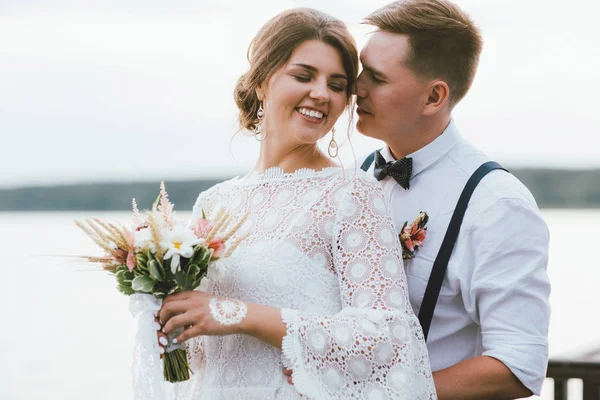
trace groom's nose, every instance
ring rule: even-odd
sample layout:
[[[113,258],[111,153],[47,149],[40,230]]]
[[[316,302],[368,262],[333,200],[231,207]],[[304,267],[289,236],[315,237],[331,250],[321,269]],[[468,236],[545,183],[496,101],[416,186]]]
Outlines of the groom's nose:
[[[367,92],[366,87],[364,81],[364,72],[361,72],[358,77],[356,83],[354,90],[354,94],[359,98],[366,98],[367,96]]]

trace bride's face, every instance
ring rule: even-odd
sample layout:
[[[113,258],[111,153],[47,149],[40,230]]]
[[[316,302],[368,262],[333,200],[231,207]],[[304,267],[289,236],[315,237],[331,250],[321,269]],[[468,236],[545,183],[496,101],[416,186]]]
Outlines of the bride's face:
[[[285,65],[273,74],[266,84],[256,90],[260,98],[264,98],[265,117],[264,122],[267,134],[271,136],[275,135],[287,142],[291,140],[296,144],[314,144],[331,130],[347,104],[347,77],[344,70],[341,56],[335,48],[318,40],[310,40],[299,45],[294,51]]]

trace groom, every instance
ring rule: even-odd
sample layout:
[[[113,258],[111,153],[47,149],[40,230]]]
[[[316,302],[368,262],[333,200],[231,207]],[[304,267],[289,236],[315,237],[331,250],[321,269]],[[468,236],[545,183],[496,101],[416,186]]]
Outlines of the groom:
[[[361,53],[363,69],[357,85],[358,129],[362,134],[383,140],[386,145],[374,159],[368,170],[375,173],[388,197],[398,230],[405,221],[412,222],[421,210],[429,213],[428,235],[415,258],[405,263],[410,297],[415,311],[423,322],[420,312],[431,272],[459,198],[468,180],[479,167],[490,160],[486,155],[461,137],[451,115],[454,107],[467,93],[475,75],[482,46],[480,34],[469,17],[455,5],[445,0],[412,0],[392,3],[368,16],[365,22],[378,28]],[[483,178],[472,194],[445,272],[427,341],[439,399],[511,399],[540,393],[546,370],[548,352],[547,335],[550,314],[548,300],[550,287],[546,271],[548,256],[548,231],[531,194],[513,175],[501,170],[494,170]],[[411,163],[411,171],[401,170]]]
[[[457,203],[469,179],[480,166],[490,160],[486,155],[461,137],[452,117],[452,109],[467,93],[475,75],[482,46],[480,34],[468,16],[455,5],[445,0],[410,0],[391,3],[368,16],[365,22],[378,28],[360,54],[363,70],[357,83],[358,129],[362,134],[382,140],[387,146],[366,158],[362,167],[379,180],[388,199],[399,232],[405,221],[412,222],[422,210],[429,214],[427,236],[415,257],[405,263],[411,303],[423,325],[428,325],[428,318],[421,313],[421,308],[434,309],[427,340],[431,364],[439,399],[510,399],[539,395],[545,375],[548,355],[549,294],[550,286],[546,270],[548,258],[548,231],[531,194],[514,176],[502,170],[478,171],[480,182],[471,182],[472,193],[462,221],[454,221],[449,229],[452,216],[459,213]],[[435,286],[436,273],[441,285],[439,296]],[[456,241],[451,240],[452,233],[457,234]],[[444,263],[444,254],[450,262]],[[437,271],[432,275],[434,263]]]

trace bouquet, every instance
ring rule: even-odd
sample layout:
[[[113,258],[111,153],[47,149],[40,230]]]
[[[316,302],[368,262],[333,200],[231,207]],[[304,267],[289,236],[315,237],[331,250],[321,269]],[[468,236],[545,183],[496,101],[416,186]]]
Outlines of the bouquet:
[[[134,223],[132,228],[105,222],[96,218],[75,222],[105,253],[104,257],[84,256],[87,261],[102,264],[102,269],[116,276],[118,290],[124,294],[138,296],[135,303],[131,308],[135,317],[141,310],[146,312],[145,325],[138,321],[138,336],[144,336],[148,342],[152,337],[156,346],[156,331],[152,329],[154,313],[158,311],[164,297],[170,294],[196,289],[216,260],[223,259],[230,255],[244,237],[239,237],[232,241],[232,236],[244,222],[245,217],[232,226],[232,218],[221,209],[210,222],[202,209],[202,216],[186,224],[176,221],[174,217],[174,205],[170,202],[164,183],[160,182],[160,194],[150,210],[146,212],[145,219],[141,215],[133,198],[133,211]],[[178,344],[173,344],[171,340],[182,332],[175,332],[170,335],[166,353],[163,358],[163,370],[164,380],[171,382],[181,382],[189,379],[190,371],[185,350]],[[134,375],[140,373],[134,368]],[[158,349],[149,345],[146,350],[150,348]],[[136,346],[143,350],[145,346]],[[142,370],[148,366],[141,366]]]

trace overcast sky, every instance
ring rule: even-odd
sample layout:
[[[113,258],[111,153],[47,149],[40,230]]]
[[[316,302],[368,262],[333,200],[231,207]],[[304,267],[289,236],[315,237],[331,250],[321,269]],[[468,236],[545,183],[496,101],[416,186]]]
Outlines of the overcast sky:
[[[361,18],[388,1],[382,0],[236,1],[232,0],[206,1],[111,0],[61,1],[0,0],[0,186],[12,186],[90,181],[179,179],[228,174],[251,168],[256,158],[258,146],[256,140],[238,135],[234,138],[237,111],[231,96],[236,80],[247,69],[246,48],[260,26],[282,9],[300,6],[315,7],[345,20],[362,47],[370,28],[359,25]],[[510,166],[541,166],[579,168],[600,167],[600,103],[596,97],[600,61],[599,38],[600,2],[592,0],[456,0],[481,27],[486,45],[472,91],[453,113],[462,134],[500,162]],[[379,143],[354,132],[350,139],[358,157],[378,147]],[[352,163],[351,147],[347,143],[343,148],[344,163]],[[344,121],[338,123],[338,133],[344,129]]]

